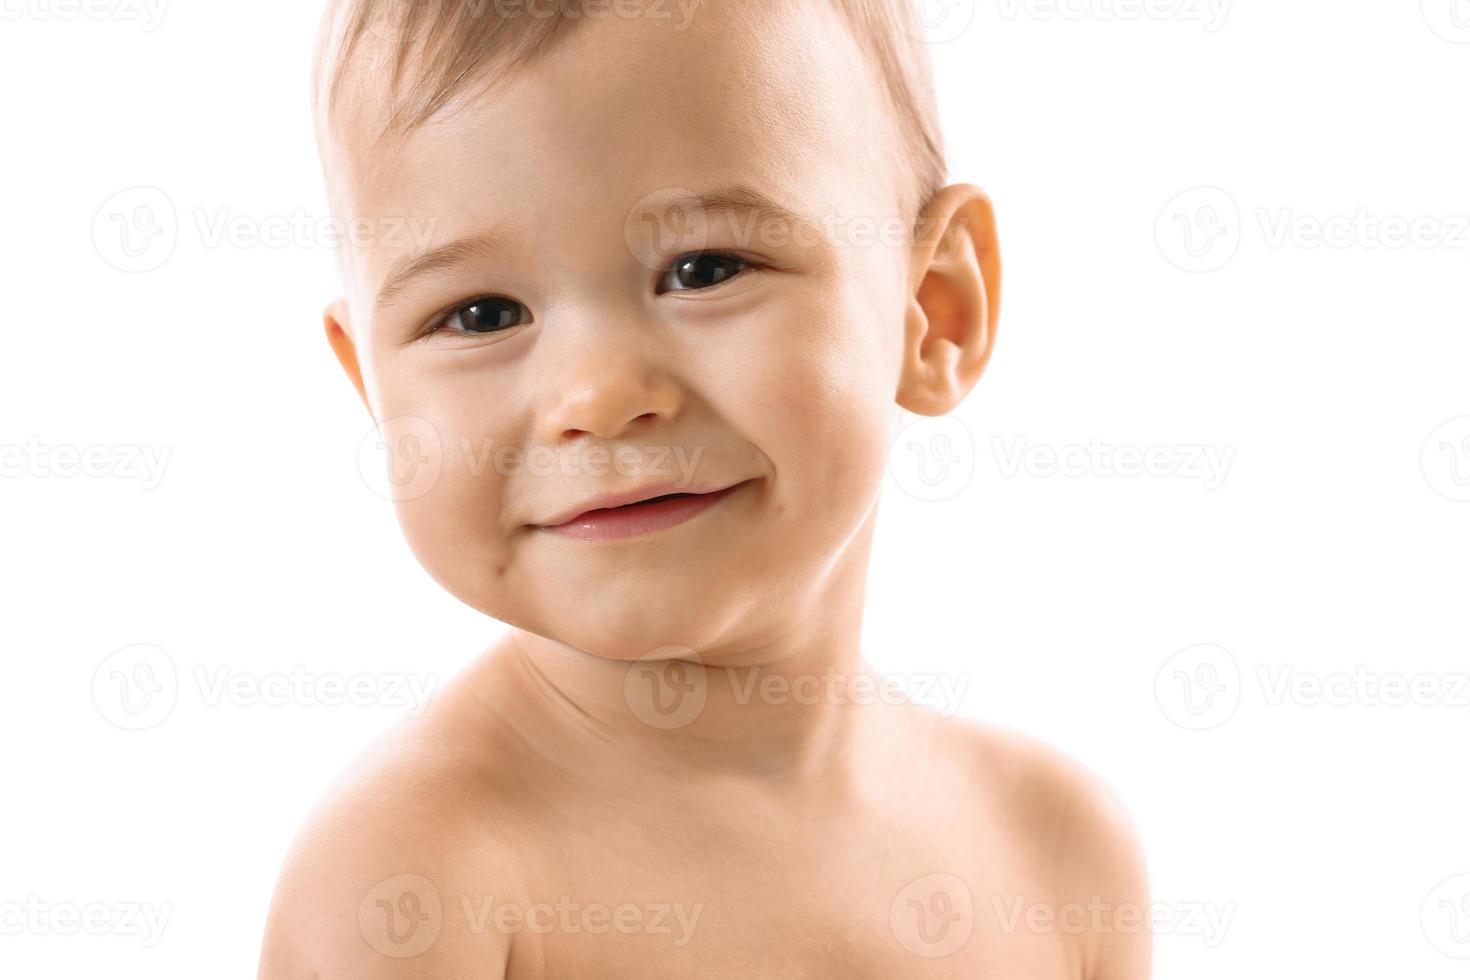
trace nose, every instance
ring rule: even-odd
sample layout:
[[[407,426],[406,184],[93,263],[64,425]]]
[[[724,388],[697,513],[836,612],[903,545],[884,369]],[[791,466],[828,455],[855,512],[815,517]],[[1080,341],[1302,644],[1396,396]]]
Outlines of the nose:
[[[540,420],[538,437],[546,445],[558,445],[589,435],[606,441],[624,437],[637,426],[648,427],[658,420],[670,421],[680,413],[684,397],[677,382],[653,354],[647,338],[632,336],[636,329],[617,331],[617,336],[590,337],[597,328],[576,331],[580,342],[575,350],[568,350],[569,344],[561,344],[553,355],[559,362],[550,389],[550,401]]]

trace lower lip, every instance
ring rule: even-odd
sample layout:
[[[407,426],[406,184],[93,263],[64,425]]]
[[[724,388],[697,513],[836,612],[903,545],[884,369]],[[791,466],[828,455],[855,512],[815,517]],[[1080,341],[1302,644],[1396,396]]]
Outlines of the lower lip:
[[[582,541],[596,542],[622,539],[651,533],[679,525],[716,506],[745,484],[741,483],[716,492],[674,498],[655,503],[592,511],[564,524],[544,527],[544,530]]]

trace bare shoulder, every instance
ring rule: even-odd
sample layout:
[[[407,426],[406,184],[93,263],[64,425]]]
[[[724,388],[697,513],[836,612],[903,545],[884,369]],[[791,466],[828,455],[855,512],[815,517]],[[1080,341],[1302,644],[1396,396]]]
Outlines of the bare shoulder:
[[[484,894],[519,895],[516,796],[496,762],[501,750],[480,740],[472,753],[464,748],[470,735],[451,711],[439,711],[397,725],[362,752],[331,786],[301,827],[282,865],[269,913],[259,970],[261,980],[320,980],[441,976],[502,977],[510,953],[508,937],[494,929],[474,930],[459,907],[462,897]]]
[[[1082,976],[1089,980],[1139,980],[1150,975],[1151,938],[1147,929],[1148,878],[1143,846],[1133,819],[1118,795],[1091,769],[1038,739],[1007,729],[966,721],[948,722],[963,763],[986,799],[993,801],[995,819],[1008,839],[1031,853],[1043,876],[1054,914],[1087,923],[1078,952]]]

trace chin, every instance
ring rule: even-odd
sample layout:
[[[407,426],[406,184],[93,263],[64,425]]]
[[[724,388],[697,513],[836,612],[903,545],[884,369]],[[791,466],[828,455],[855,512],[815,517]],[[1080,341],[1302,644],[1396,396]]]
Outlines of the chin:
[[[707,589],[701,598],[670,594],[654,600],[614,592],[596,602],[578,605],[575,609],[564,607],[542,607],[542,617],[556,625],[552,628],[522,627],[600,658],[624,663],[648,659],[697,659],[708,664],[717,661],[721,652],[732,648],[747,632],[751,622],[751,611],[745,606],[712,605]]]

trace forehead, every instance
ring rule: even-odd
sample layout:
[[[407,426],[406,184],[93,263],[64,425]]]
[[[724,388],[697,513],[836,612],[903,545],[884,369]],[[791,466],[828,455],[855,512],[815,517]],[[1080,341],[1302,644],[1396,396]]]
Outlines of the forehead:
[[[599,229],[620,241],[628,212],[648,196],[669,189],[745,185],[810,218],[896,207],[892,145],[881,93],[846,25],[830,4],[761,0],[704,2],[682,8],[672,2],[643,7],[666,10],[669,17],[605,15],[577,24],[550,51],[488,93],[471,85],[460,100],[410,134],[371,147],[363,137],[381,124],[366,113],[344,114],[330,177],[338,207],[356,217],[430,219],[430,245],[495,229],[516,228],[565,252],[573,239],[592,240]],[[407,247],[376,246],[357,255],[355,279],[368,288],[422,241]]]

